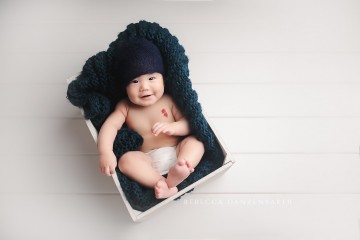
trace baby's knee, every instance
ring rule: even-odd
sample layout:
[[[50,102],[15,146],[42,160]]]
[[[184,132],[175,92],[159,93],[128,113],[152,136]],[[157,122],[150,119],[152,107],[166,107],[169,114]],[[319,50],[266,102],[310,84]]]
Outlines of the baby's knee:
[[[133,172],[137,167],[140,160],[141,161],[148,160],[148,157],[143,153],[139,151],[130,151],[128,152],[127,152],[121,156],[118,162],[118,167],[120,171],[126,175]]]
[[[127,152],[121,156],[118,162],[118,167],[121,172],[125,174],[128,170],[130,168],[131,162],[131,158],[132,160],[134,156],[134,152],[128,151],[130,152]]]
[[[195,137],[193,136],[189,136],[185,139],[188,143],[189,142],[193,145],[198,146],[200,148],[204,149],[204,145],[203,142],[202,142]]]

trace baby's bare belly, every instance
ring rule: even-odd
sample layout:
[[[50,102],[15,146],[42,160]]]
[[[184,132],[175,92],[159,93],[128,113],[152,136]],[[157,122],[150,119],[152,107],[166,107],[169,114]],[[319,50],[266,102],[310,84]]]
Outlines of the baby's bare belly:
[[[154,149],[160,148],[163,147],[175,146],[178,144],[179,138],[180,137],[174,136],[170,136],[163,134],[158,135],[160,136],[156,136],[152,134],[147,134],[149,135],[144,135],[142,136],[144,140],[143,144],[140,149],[140,151],[144,152],[148,152]]]

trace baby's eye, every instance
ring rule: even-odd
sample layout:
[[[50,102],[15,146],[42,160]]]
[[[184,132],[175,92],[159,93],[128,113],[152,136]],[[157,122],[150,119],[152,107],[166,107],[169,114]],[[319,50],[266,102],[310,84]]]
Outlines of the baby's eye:
[[[150,80],[155,80],[157,78],[153,76],[148,79]]]
[[[130,83],[138,83],[138,80],[134,79],[135,80],[131,80]]]

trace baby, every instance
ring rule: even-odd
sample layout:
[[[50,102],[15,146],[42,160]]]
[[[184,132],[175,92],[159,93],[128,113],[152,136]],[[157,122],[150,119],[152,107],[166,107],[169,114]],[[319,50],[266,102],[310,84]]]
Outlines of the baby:
[[[101,127],[98,137],[98,145],[100,168],[101,172],[109,176],[114,173],[117,162],[121,172],[143,186],[154,189],[156,198],[161,199],[170,197],[178,192],[177,185],[189,176],[200,161],[204,153],[204,144],[191,135],[188,122],[169,95],[164,94],[164,81],[163,77],[164,69],[163,61],[159,49],[149,41],[144,39],[133,39],[121,43],[118,48],[114,65],[115,72],[114,77],[123,84],[122,87],[126,90],[127,98],[120,101]],[[144,142],[138,151],[130,151],[121,156],[118,162],[112,150],[115,136],[124,123],[143,137]],[[162,176],[167,173],[167,178]]]

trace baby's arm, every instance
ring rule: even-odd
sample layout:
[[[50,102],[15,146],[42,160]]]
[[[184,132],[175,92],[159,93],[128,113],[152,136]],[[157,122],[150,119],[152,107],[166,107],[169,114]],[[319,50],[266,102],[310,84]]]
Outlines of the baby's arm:
[[[97,143],[99,155],[99,161],[100,171],[105,174],[109,176],[114,173],[117,164],[117,160],[115,155],[113,151],[113,144],[118,131],[122,126],[125,120],[127,113],[127,108],[125,102],[120,102],[115,109],[109,116],[103,124],[100,130]]]
[[[170,97],[169,98],[169,103],[171,106],[171,111],[174,117],[175,121],[175,122],[171,123],[163,122],[159,122],[155,123],[152,129],[153,132],[155,136],[157,136],[161,133],[168,134],[166,135],[181,136],[185,136],[190,134],[190,128],[189,124],[187,120],[182,114]]]

